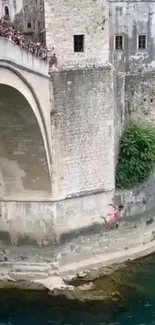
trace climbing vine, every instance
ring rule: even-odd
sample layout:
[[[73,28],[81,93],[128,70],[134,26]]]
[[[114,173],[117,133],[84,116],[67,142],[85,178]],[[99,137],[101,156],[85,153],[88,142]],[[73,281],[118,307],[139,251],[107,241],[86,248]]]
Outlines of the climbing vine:
[[[122,137],[120,145],[120,152],[116,169],[116,187],[122,189],[129,189],[142,183],[147,180],[151,172],[154,168],[155,164],[155,127],[148,124],[143,124],[135,122],[130,122]]]

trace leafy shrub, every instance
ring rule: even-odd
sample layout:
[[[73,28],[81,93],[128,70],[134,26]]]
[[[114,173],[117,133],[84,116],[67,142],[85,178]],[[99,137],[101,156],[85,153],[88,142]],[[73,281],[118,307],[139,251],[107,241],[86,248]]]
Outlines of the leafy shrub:
[[[147,180],[151,172],[154,168],[155,162],[155,127],[148,124],[142,124],[135,122],[131,122],[128,126],[123,135],[121,140],[120,147],[120,152],[116,169],[116,187],[122,189],[129,189],[142,183]]]

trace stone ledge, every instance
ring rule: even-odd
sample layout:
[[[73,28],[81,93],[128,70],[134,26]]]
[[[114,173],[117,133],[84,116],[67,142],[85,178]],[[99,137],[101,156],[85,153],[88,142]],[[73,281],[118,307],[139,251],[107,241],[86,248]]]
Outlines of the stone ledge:
[[[115,271],[120,269],[130,261],[144,257],[155,252],[155,229],[154,220],[149,224],[148,218],[135,216],[134,217],[122,218],[118,229],[107,229],[103,224],[101,229],[91,231],[86,228],[87,232],[79,235],[78,237],[69,238],[62,244],[51,250],[51,247],[47,248],[28,247],[24,246],[18,247],[9,245],[1,248],[0,277],[0,289],[7,288],[15,288],[25,290],[48,290],[51,295],[64,295],[70,299],[81,299],[77,292],[77,288],[72,281],[80,281],[80,284],[86,281],[93,281],[99,277],[112,274]],[[91,285],[78,290],[88,290],[93,287],[92,283]]]
[[[14,288],[24,290],[48,290],[50,295],[63,295],[70,299],[82,299],[79,292],[89,291],[94,289],[94,286],[92,282],[86,285],[79,286],[72,284],[72,280],[91,281],[104,275],[109,275],[121,268],[128,262],[137,259],[141,258],[154,252],[155,250],[155,241],[144,245],[140,245],[127,251],[122,251],[105,255],[105,257],[101,254],[92,258],[79,262],[60,267],[57,276],[52,270],[52,264],[50,265],[46,263],[35,263],[31,265],[27,263],[0,263],[0,289],[10,289]],[[23,271],[25,265],[25,273]]]
[[[70,66],[66,65],[65,67],[65,65],[59,69],[60,68],[52,70],[49,71],[49,75],[52,77],[53,74],[58,73],[65,73],[71,71],[83,71],[84,74],[86,72],[84,71],[93,70],[97,70],[114,71],[114,69],[113,65],[109,62],[105,62],[105,63],[96,64],[94,65],[93,63],[89,64],[84,63],[83,65],[79,66],[78,65],[78,64],[68,67]]]

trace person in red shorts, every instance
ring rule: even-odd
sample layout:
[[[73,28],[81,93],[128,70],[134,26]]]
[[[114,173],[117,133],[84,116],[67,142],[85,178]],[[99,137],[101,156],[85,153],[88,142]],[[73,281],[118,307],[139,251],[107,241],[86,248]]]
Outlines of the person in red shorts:
[[[121,213],[121,212],[124,207],[123,205],[120,205],[117,207],[112,204],[109,204],[110,207],[111,205],[114,209],[114,211],[113,212],[108,214],[108,216],[107,214],[108,218],[102,217],[104,219],[106,226],[114,224],[116,224],[117,227],[118,225],[118,221],[120,217]]]

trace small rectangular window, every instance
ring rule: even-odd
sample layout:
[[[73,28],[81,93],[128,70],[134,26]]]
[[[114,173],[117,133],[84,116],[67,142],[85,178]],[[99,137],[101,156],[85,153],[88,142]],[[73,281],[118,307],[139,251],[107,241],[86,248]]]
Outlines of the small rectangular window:
[[[146,49],[146,35],[138,35],[138,49],[143,50],[141,49]]]
[[[31,28],[31,24],[32,23],[28,22],[27,27],[30,28]]]
[[[74,35],[74,52],[84,52],[84,35]]]
[[[115,49],[118,50],[123,50],[123,36],[121,35],[116,35],[115,38]]]

